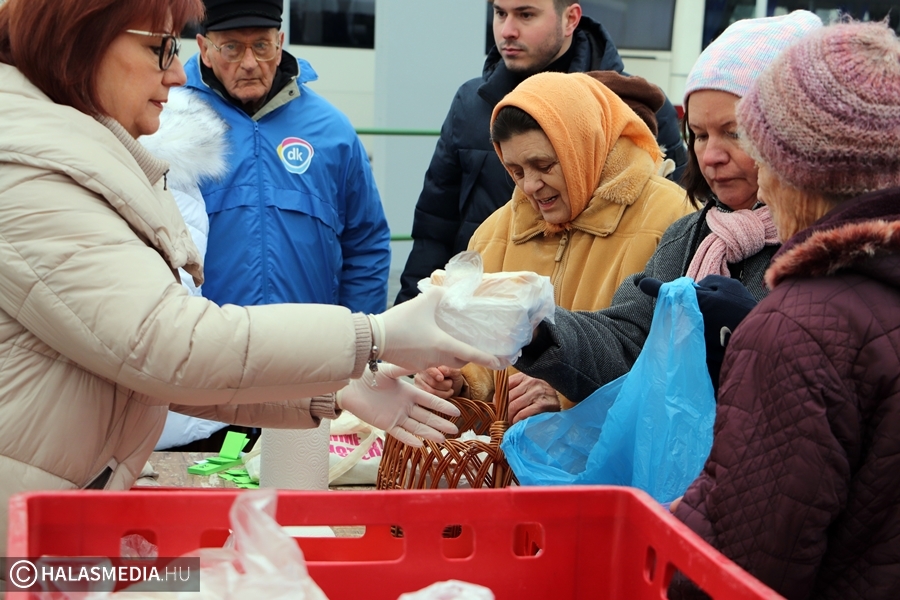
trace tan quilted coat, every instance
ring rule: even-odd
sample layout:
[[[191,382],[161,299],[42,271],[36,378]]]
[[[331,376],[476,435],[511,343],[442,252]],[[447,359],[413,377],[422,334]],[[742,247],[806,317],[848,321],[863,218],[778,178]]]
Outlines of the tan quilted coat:
[[[0,64],[0,370],[0,553],[6,546],[6,505],[11,494],[27,490],[73,489],[85,486],[108,466],[114,468],[106,488],[129,489],[151,452],[163,426],[167,409],[238,424],[300,428],[317,426],[319,417],[334,414],[332,403],[310,397],[339,389],[362,372],[370,340],[365,318],[338,306],[282,305],[259,307],[218,306],[202,298],[191,297],[173,273],[180,266],[199,279],[202,271],[197,252],[170,193],[164,189],[166,164],[151,157],[113,120],[101,122],[65,106],[54,104],[11,66]]]

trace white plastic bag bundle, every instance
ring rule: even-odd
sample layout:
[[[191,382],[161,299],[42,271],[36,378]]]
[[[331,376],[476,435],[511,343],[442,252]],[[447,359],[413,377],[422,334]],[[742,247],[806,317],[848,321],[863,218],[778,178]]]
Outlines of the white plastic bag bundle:
[[[457,580],[450,580],[442,582],[438,582],[416,592],[402,594],[397,600],[494,600],[494,595],[490,589],[479,585]]]
[[[521,355],[521,348],[531,341],[534,329],[543,319],[553,323],[555,305],[552,285],[549,278],[527,271],[484,274],[480,253],[468,251],[457,254],[449,261],[444,270],[436,270],[430,278],[421,280],[417,286],[423,292],[433,286],[443,286],[446,292],[436,312],[436,321],[441,328],[454,337],[503,360],[509,367]]]

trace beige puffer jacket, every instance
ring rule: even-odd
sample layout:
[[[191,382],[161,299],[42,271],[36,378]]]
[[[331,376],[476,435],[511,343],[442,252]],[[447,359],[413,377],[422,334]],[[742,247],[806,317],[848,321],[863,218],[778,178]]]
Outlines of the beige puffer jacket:
[[[164,190],[166,164],[153,158],[113,120],[102,123],[71,108],[53,103],[15,68],[0,63],[0,106],[4,107],[0,135],[0,479],[0,554],[6,547],[6,505],[11,494],[27,490],[71,489],[86,486],[109,466],[113,469],[107,489],[129,489],[148,457],[160,433],[169,407],[192,415],[246,425],[293,428],[316,427],[320,417],[335,416],[332,400],[308,398],[339,389],[362,372],[372,342],[366,318],[339,306],[279,305],[252,307],[222,306],[189,295],[174,273],[181,266],[200,280],[199,257],[170,192]]]

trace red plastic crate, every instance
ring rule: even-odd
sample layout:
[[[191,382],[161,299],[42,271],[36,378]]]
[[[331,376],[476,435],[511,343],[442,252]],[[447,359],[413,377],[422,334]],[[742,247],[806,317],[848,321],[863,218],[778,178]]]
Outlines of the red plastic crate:
[[[312,577],[332,600],[356,597],[395,599],[402,593],[418,590],[440,580],[457,579],[488,586],[498,599],[545,598],[661,599],[675,569],[681,570],[716,599],[742,600],[781,598],[700,539],[642,491],[627,488],[598,486],[592,487],[509,488],[498,490],[458,490],[335,492],[279,492],[276,518],[282,526],[365,526],[362,537],[298,538]],[[118,556],[120,538],[138,532],[158,546],[160,557],[177,556],[200,547],[220,547],[228,535],[230,507],[239,490],[85,492],[23,493],[11,499],[8,556]],[[447,526],[456,526],[453,537],[444,537]],[[392,526],[402,527],[402,538],[392,534]]]

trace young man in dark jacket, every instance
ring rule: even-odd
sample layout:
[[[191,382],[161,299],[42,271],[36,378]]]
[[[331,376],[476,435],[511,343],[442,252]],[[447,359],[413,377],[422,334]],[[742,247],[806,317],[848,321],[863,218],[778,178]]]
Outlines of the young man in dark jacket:
[[[582,72],[597,70],[622,71],[624,67],[614,43],[602,25],[583,15],[579,4],[565,0],[529,0],[527,5],[520,0],[494,0],[493,28],[495,43],[486,60],[482,76],[468,81],[459,88],[444,123],[415,211],[412,233],[414,244],[401,277],[401,290],[396,299],[397,304],[418,295],[417,282],[444,265],[455,254],[466,249],[468,240],[484,219],[509,200],[515,186],[497,157],[489,138],[489,122],[494,106],[528,76],[543,71]],[[672,176],[677,181],[687,161],[687,154],[681,139],[674,106],[667,100],[657,114],[659,130],[657,140],[677,166]]]

